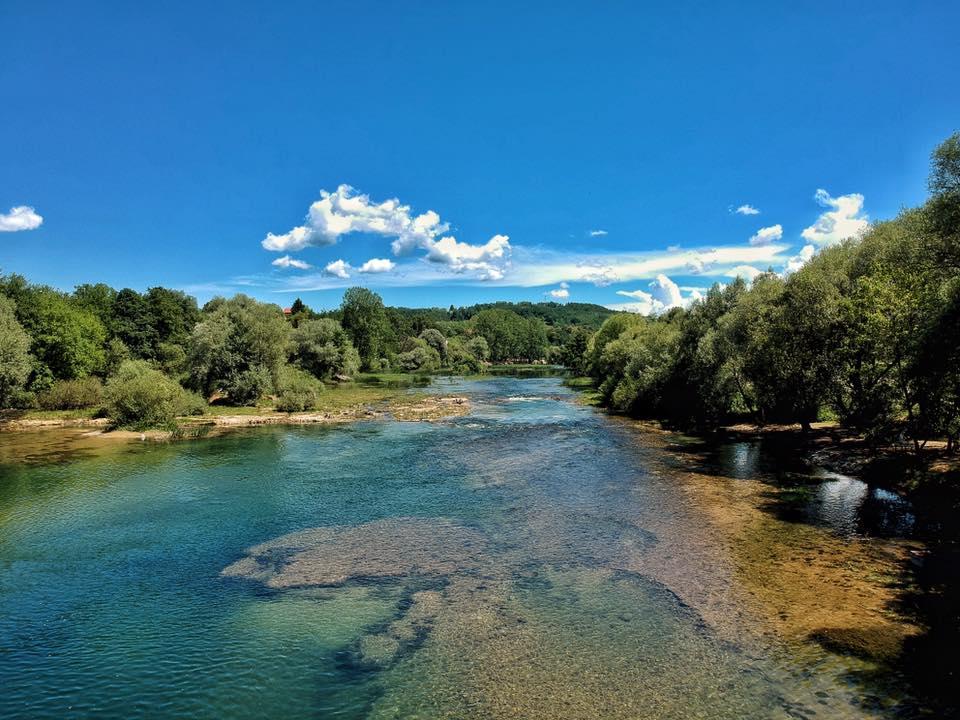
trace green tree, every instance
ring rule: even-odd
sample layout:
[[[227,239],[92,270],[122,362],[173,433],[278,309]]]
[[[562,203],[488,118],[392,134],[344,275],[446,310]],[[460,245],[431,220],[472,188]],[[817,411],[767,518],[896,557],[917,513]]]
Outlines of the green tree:
[[[195,299],[181,291],[158,287],[152,287],[147,291],[145,298],[150,322],[155,340],[153,348],[154,357],[158,355],[162,344],[185,345],[195,324],[202,319]]]
[[[412,347],[408,350],[399,354],[397,359],[400,367],[404,372],[431,372],[440,368],[440,357],[438,352],[424,341],[419,339],[413,339]]]
[[[489,360],[490,356],[490,350],[489,345],[483,336],[476,336],[468,340],[464,346],[465,350],[482,362]]]
[[[347,290],[344,294],[340,310],[342,326],[350,335],[360,357],[362,369],[368,370],[377,368],[384,353],[389,335],[389,325],[382,300],[379,295],[365,288],[355,287]]]
[[[623,363],[614,386],[601,388],[609,397],[610,406],[617,411],[635,415],[652,416],[659,414],[665,389],[673,371],[680,332],[678,327],[672,323],[660,321],[650,321],[629,328],[616,340],[606,345],[605,354],[618,357],[616,364]]]
[[[113,288],[103,283],[85,284],[76,286],[73,295],[75,301],[78,306],[97,316],[108,332],[112,332],[113,308],[117,293]]]
[[[447,360],[447,340],[443,334],[438,330],[434,328],[428,328],[420,332],[418,337],[425,342],[437,352],[440,359],[441,365],[445,365]]]
[[[30,306],[26,313],[27,323],[22,323],[32,338],[32,352],[40,364],[35,371],[34,385],[40,390],[48,384],[48,379],[75,379],[102,370],[105,358],[104,347],[107,332],[100,320],[93,314],[77,306],[70,297],[49,288],[40,287],[32,290],[29,300]]]
[[[560,350],[559,362],[574,374],[579,376],[586,375],[588,371],[587,351],[591,334],[588,328],[580,326],[573,326]]]
[[[8,407],[15,398],[17,393],[22,390],[29,376],[32,364],[29,352],[31,338],[17,321],[13,301],[0,294],[0,407]]]
[[[291,334],[291,361],[318,378],[329,379],[336,375],[351,376],[358,371],[360,362],[358,353],[351,343],[349,336],[337,321],[327,318],[303,321]]]
[[[927,225],[925,248],[933,261],[955,274],[960,268],[960,133],[955,133],[938,147],[932,155],[931,171],[928,183],[931,196],[921,212]]]
[[[548,345],[545,324],[538,318],[524,318],[511,310],[497,308],[482,310],[472,317],[471,322],[472,329],[475,334],[484,337],[489,347],[490,357],[494,362],[539,360],[545,357]]]
[[[113,333],[127,348],[134,358],[152,359],[158,339],[154,325],[150,306],[146,297],[129,288],[124,288],[116,294],[113,305]]]
[[[281,369],[286,362],[290,328],[284,319],[281,309],[275,305],[260,303],[244,295],[237,295],[228,301],[218,297],[205,307],[204,319],[194,327],[189,346],[188,366],[190,386],[208,396],[216,392],[225,392],[232,402],[245,404],[256,400],[255,396],[276,387]]]

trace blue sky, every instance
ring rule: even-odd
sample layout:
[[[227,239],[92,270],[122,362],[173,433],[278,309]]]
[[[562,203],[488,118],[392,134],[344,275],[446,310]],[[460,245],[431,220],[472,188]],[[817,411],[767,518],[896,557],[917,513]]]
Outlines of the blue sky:
[[[285,305],[298,295],[314,307],[336,306],[344,287],[359,283],[378,290],[389,304],[445,306],[497,299],[570,299],[649,310],[687,302],[702,288],[760,268],[787,271],[835,239],[923,200],[930,149],[960,127],[960,2],[771,3],[524,3],[468,2],[344,3],[54,3],[6,0],[0,4],[0,269],[66,289],[96,280],[141,289],[158,284],[186,289],[201,298],[240,291]]]

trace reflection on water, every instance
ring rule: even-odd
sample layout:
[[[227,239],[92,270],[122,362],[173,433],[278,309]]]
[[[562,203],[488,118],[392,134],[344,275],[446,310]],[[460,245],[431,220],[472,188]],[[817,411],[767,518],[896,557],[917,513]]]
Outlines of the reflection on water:
[[[909,535],[913,528],[915,520],[908,502],[891,492],[839,474],[825,472],[821,475],[826,479],[817,486],[811,502],[806,505],[806,514],[808,521],[824,524],[843,534],[879,535],[887,537]]]
[[[775,509],[781,518],[828,527],[843,536],[908,537],[914,529],[915,519],[909,502],[891,492],[844,475],[808,465],[793,447],[782,447],[773,442],[755,440],[725,442],[715,445],[689,443],[684,447],[687,452],[701,453],[699,466],[706,471],[724,477],[762,481],[789,491],[778,495]]]
[[[19,718],[79,716],[113,717],[576,718],[855,718],[892,715],[910,701],[896,682],[862,680],[881,667],[867,655],[838,654],[833,648],[858,644],[878,656],[910,630],[886,609],[899,546],[852,541],[882,525],[892,534],[910,529],[909,508],[848,478],[817,479],[751,443],[689,449],[689,465],[678,465],[660,440],[578,404],[556,378],[437,379],[433,390],[471,395],[471,414],[433,424],[371,422],[336,428],[260,428],[197,442],[86,450],[78,456],[55,446],[47,461],[11,462],[0,464],[0,686],[0,716]],[[778,482],[803,489],[771,514],[768,492]]]

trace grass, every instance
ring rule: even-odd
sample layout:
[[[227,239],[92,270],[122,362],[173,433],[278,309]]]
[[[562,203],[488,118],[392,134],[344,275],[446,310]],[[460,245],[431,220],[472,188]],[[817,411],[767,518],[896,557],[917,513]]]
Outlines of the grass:
[[[100,416],[100,408],[94,407],[88,408],[62,410],[43,410],[35,409],[20,411],[3,411],[9,413],[11,419],[26,420],[67,420],[90,419]]]
[[[238,415],[251,416],[262,415],[272,412],[273,408],[269,406],[232,406],[220,404],[206,406],[204,416],[210,416],[214,417],[225,416],[234,416]]]
[[[404,402],[415,402],[422,399],[422,395],[408,392],[409,388],[421,384],[412,376],[381,373],[360,376],[357,381],[353,382],[328,385],[320,395],[316,408],[306,412],[317,413],[332,413],[360,406],[384,404],[402,398]],[[243,407],[223,405],[210,405],[204,415],[181,419],[186,422],[203,423],[204,418],[227,416],[257,416],[281,414],[271,406]]]
[[[564,380],[564,385],[579,392],[580,394],[580,402],[586,405],[598,407],[601,405],[601,398],[593,378],[580,376],[578,377],[569,377]]]

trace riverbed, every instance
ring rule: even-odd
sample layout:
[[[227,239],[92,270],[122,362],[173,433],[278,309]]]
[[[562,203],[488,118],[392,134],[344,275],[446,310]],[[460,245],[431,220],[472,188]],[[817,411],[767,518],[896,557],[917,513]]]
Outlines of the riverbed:
[[[61,434],[0,436],[0,717],[463,718],[878,718],[920,715],[925,703],[896,670],[898,656],[924,629],[899,605],[910,564],[924,555],[911,507],[893,495],[743,441],[712,445],[597,412],[555,378],[441,379],[429,391],[469,399],[469,413],[431,423],[398,422],[383,417],[336,427],[263,427],[192,441],[101,443]]]

